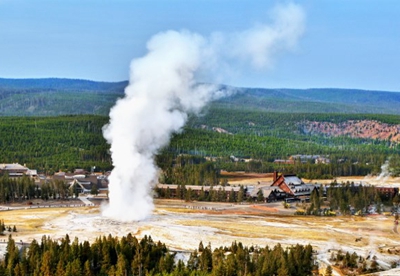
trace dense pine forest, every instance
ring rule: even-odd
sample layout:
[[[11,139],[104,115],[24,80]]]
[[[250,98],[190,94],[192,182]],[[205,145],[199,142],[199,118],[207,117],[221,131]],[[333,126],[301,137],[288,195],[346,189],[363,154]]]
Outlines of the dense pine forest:
[[[52,173],[60,169],[71,170],[78,167],[89,168],[94,165],[98,166],[100,170],[107,170],[111,168],[110,157],[108,153],[109,148],[102,136],[101,130],[103,126],[107,121],[106,117],[87,116],[34,117],[3,117],[0,123],[0,159],[2,163],[18,163],[25,164],[29,167],[43,173]]]
[[[330,178],[338,176],[377,174],[381,172],[381,166],[388,159],[393,175],[399,174],[399,161],[400,145],[383,140],[352,138],[347,136],[333,137],[304,133],[298,124],[307,119],[317,121],[333,121],[354,120],[358,118],[364,118],[397,125],[400,121],[400,116],[395,115],[343,114],[285,114],[256,111],[233,110],[218,108],[211,108],[199,116],[192,116],[182,132],[173,136],[169,145],[160,151],[156,159],[158,164],[163,170],[164,183],[184,184],[185,179],[191,179],[191,183],[201,184],[198,180],[207,178],[210,184],[216,184],[220,181],[218,173],[221,169],[232,171],[271,172],[275,170],[282,172],[295,173],[308,178]],[[109,147],[102,135],[102,128],[108,121],[108,117],[89,115],[71,115],[52,117],[2,117],[0,124],[0,159],[2,163],[18,162],[42,173],[51,174],[58,170],[71,171],[76,168],[83,168],[89,170],[94,165],[98,171],[106,171],[112,169]],[[297,161],[291,164],[276,164],[275,159],[287,159],[292,155],[305,155],[321,155],[329,158],[330,164],[315,164],[315,160]],[[217,133],[216,128],[225,130]]]
[[[183,262],[175,252],[171,251],[162,243],[153,241],[149,235],[139,241],[129,233],[127,236],[119,238],[110,236],[97,238],[91,245],[88,241],[80,242],[76,237],[72,242],[67,234],[61,241],[51,239],[44,235],[39,244],[35,239],[28,245],[22,245],[22,250],[20,250],[13,239],[9,236],[5,258],[0,263],[0,275],[12,275],[16,276],[35,275],[63,275],[67,276],[74,275],[107,275],[111,276],[138,275],[188,276],[227,275],[231,276],[238,275],[276,275],[295,276],[310,275],[314,266],[311,245],[304,246],[300,245],[284,248],[279,244],[271,248],[267,246],[263,248],[255,246],[248,247],[234,241],[231,246],[212,249],[210,244],[204,247],[202,243],[191,253],[187,262]]]

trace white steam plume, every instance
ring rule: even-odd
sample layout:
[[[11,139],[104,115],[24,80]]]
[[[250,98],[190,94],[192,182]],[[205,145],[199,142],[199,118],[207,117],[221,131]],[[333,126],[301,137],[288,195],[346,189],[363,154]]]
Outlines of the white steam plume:
[[[391,174],[389,168],[389,160],[386,160],[384,164],[381,167],[381,173],[377,176],[376,180],[380,180],[380,181],[384,182],[389,178]]]
[[[304,13],[300,7],[292,4],[274,9],[271,25],[260,25],[243,32],[226,35],[219,33],[207,38],[188,31],[167,31],[153,36],[147,44],[148,53],[144,57],[132,60],[129,85],[125,90],[125,96],[117,102],[110,112],[110,122],[103,129],[104,136],[111,145],[112,160],[114,168],[109,178],[109,204],[103,208],[103,215],[112,218],[124,221],[142,220],[151,215],[153,208],[151,189],[157,181],[157,168],[154,163],[154,155],[169,142],[171,134],[180,130],[186,122],[188,113],[198,113],[209,101],[224,96],[217,86],[203,83],[212,83],[217,80],[222,81],[232,61],[237,60],[248,61],[258,67],[270,66],[272,56],[280,51],[293,48],[304,30]]]

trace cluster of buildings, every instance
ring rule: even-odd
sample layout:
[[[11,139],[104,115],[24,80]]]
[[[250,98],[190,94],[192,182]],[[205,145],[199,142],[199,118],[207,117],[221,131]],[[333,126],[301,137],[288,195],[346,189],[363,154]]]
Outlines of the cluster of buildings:
[[[316,189],[324,195],[326,195],[326,185],[318,184],[304,183],[303,180],[296,175],[292,174],[280,174],[274,171],[272,181],[262,181],[255,185],[245,185],[246,196],[251,198],[255,201],[259,201],[261,194],[263,202],[272,202],[281,200],[285,200],[286,202],[297,201],[303,201],[307,202],[310,198],[312,192]],[[198,195],[202,192],[209,194],[211,189],[215,191],[221,191],[225,193],[227,198],[229,198],[229,194],[233,191],[236,197],[240,190],[240,186],[223,186],[219,185],[215,186],[205,186],[185,185],[185,187]],[[399,194],[399,187],[395,185],[391,186],[375,186],[375,187],[379,193],[387,198],[392,198],[397,194]],[[177,190],[179,185],[167,184],[158,184],[156,188],[163,189],[169,189],[171,198],[177,197]],[[340,183],[335,187],[341,187]],[[359,185],[366,185],[361,183]]]
[[[109,173],[104,174],[98,173],[88,172],[82,169],[76,169],[73,173],[59,172],[55,173],[53,176],[49,176],[39,175],[36,170],[30,169],[24,165],[21,165],[17,163],[12,163],[8,164],[2,163],[4,164],[0,164],[0,175],[5,173],[10,177],[14,178],[18,178],[24,176],[28,176],[34,179],[36,184],[40,187],[43,184],[50,181],[58,180],[63,182],[67,184],[69,189],[74,188],[75,191],[86,194],[95,192],[98,193],[106,193],[108,190],[108,177]]]
[[[263,201],[267,202],[271,202],[279,200],[286,200],[290,199],[303,200],[308,200],[313,190],[321,188],[325,189],[326,187],[315,184],[305,184],[300,178],[295,175],[279,174],[274,172],[272,181],[268,182],[259,182],[258,185],[246,185],[246,196],[254,199],[255,200],[259,200],[261,192]],[[208,194],[212,188],[215,191],[221,191],[226,193],[227,198],[232,191],[237,195],[240,190],[240,186],[223,186],[219,185],[213,186],[205,186],[185,185],[185,189],[191,189],[192,192],[199,194],[202,192]],[[176,197],[178,185],[168,184],[158,184],[156,188],[163,189],[169,189],[171,197]]]
[[[0,173],[6,173],[11,177],[21,177],[25,175],[32,177],[39,186],[44,183],[57,180],[62,181],[67,184],[70,189],[74,188],[76,192],[87,194],[95,192],[98,193],[107,193],[108,189],[108,177],[109,173],[104,174],[89,172],[82,169],[77,169],[72,173],[62,172],[58,172],[51,176],[38,175],[36,170],[32,170],[23,165],[16,163],[11,164],[0,164]],[[319,188],[319,185],[307,184],[303,182],[300,178],[295,175],[285,175],[274,172],[272,182],[262,182],[255,186],[246,186],[246,192],[248,197],[258,198],[261,192],[265,201],[269,202],[289,198],[307,198],[315,188]],[[207,186],[185,185],[185,189],[190,189],[194,192],[199,194],[202,192],[209,193],[211,189],[224,191],[227,195],[233,191],[237,195],[240,189],[240,186]],[[169,189],[173,198],[177,191],[178,185],[157,184],[157,188],[165,189]]]
[[[311,162],[317,164],[330,164],[331,160],[327,157],[322,155],[303,155],[299,154],[297,155],[293,155],[291,156],[287,159],[276,159],[275,158],[274,163],[279,164],[294,164],[297,162],[304,163]]]
[[[85,194],[94,193],[99,194],[104,193],[108,193],[108,178],[110,171],[104,174],[100,173],[88,172],[82,169],[77,169],[72,173],[58,172],[51,176],[39,175],[36,170],[32,170],[25,166],[17,163],[7,164],[0,164],[0,175],[6,173],[11,177],[16,178],[21,177],[25,175],[35,179],[35,183],[39,186],[47,182],[57,180],[66,183],[70,189],[74,188],[74,191]],[[298,200],[307,201],[314,189],[318,189],[325,194],[327,189],[324,185],[304,183],[297,175],[289,174],[279,174],[274,171],[272,180],[267,182],[260,182],[256,185],[248,185],[245,187],[246,197],[250,197],[258,201],[261,193],[264,202],[271,202],[279,200]],[[234,192],[237,197],[240,190],[240,186],[221,186],[223,185],[210,186],[184,185],[186,189],[191,189],[192,192],[199,194],[203,192],[207,194],[212,189],[225,192],[228,198],[230,193]],[[389,198],[399,193],[399,188],[395,186],[377,186],[378,191]],[[158,184],[156,188],[163,189],[170,189],[171,197],[175,197],[178,189],[178,185],[168,184]]]

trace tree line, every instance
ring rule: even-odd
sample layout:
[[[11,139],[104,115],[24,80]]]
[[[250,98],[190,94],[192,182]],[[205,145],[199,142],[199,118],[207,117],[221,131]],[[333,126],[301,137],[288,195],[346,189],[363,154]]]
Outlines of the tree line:
[[[5,174],[0,176],[0,203],[11,203],[25,201],[23,200],[29,201],[35,199],[41,199],[45,200],[52,199],[68,199],[74,195],[74,189],[70,189],[68,185],[64,181],[60,180],[55,180],[47,181],[40,185],[36,184],[33,178],[26,176],[18,178],[12,178]]]
[[[87,241],[81,242],[76,238],[71,241],[68,235],[58,241],[44,235],[40,242],[34,240],[29,244],[22,245],[21,251],[10,234],[4,259],[0,263],[0,275],[23,276],[27,275],[48,276],[52,275],[63,276],[82,275],[89,276],[99,275],[120,276],[131,275],[188,276],[201,276],[216,275],[227,276],[252,275],[259,276],[264,275],[295,276],[310,275],[315,268],[313,260],[313,250],[311,245],[296,245],[284,249],[279,243],[273,247],[244,246],[239,242],[234,242],[229,246],[212,249],[210,244],[204,247],[201,241],[199,247],[191,253],[187,262],[178,257],[177,253],[170,250],[162,243],[153,241],[150,235],[138,240],[135,236],[130,234],[120,238],[109,235],[96,238],[92,244]]]
[[[396,189],[392,192],[383,192],[379,190],[374,186],[368,185],[357,185],[348,182],[339,184],[337,182],[333,182],[326,188],[326,198],[321,189],[314,189],[310,197],[310,202],[305,211],[304,209],[305,214],[320,215],[329,215],[331,211],[339,211],[340,213],[345,215],[356,214],[362,215],[368,213],[368,208],[373,205],[376,207],[376,212],[380,213],[384,211],[382,207],[392,207],[392,212],[398,212],[397,208],[399,204],[400,200],[398,193],[398,189]]]
[[[165,188],[156,187],[155,190],[157,198],[170,199],[178,199],[188,201],[223,202],[239,203],[245,201],[252,201],[253,199],[247,196],[245,186],[240,186],[239,192],[235,192],[232,187],[230,190],[229,186],[225,186],[223,190],[220,186],[219,189],[215,188],[211,185],[209,190],[207,191],[204,190],[204,186],[202,186],[200,191],[195,191],[190,188],[186,188],[186,186],[178,184],[175,192],[173,194],[169,187]],[[264,202],[265,200],[261,192],[261,197],[258,197],[256,200]]]

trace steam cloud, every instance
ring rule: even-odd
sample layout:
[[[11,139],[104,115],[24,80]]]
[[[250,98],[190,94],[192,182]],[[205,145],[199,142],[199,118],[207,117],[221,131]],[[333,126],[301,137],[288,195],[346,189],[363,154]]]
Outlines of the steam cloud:
[[[381,173],[377,176],[376,180],[381,180],[383,182],[387,180],[391,175],[389,168],[389,160],[386,160],[384,164],[381,167]]]
[[[203,83],[220,82],[241,71],[231,69],[232,64],[240,67],[248,62],[257,68],[265,68],[271,66],[274,56],[283,50],[293,49],[304,30],[305,15],[301,7],[294,4],[274,8],[270,15],[271,21],[268,25],[258,25],[248,30],[231,34],[214,33],[209,38],[187,31],[168,31],[154,35],[147,44],[148,53],[143,57],[133,60],[131,64],[130,81],[125,90],[125,96],[118,100],[110,112],[110,121],[103,129],[103,135],[111,146],[112,159],[114,168],[109,178],[109,204],[103,207],[103,215],[117,220],[126,221],[142,220],[150,216],[154,207],[152,199],[151,190],[157,180],[157,168],[154,162],[154,156],[160,148],[168,144],[171,134],[180,130],[186,122],[188,113],[197,113],[210,101],[223,96],[227,92],[222,91],[215,85]]]

